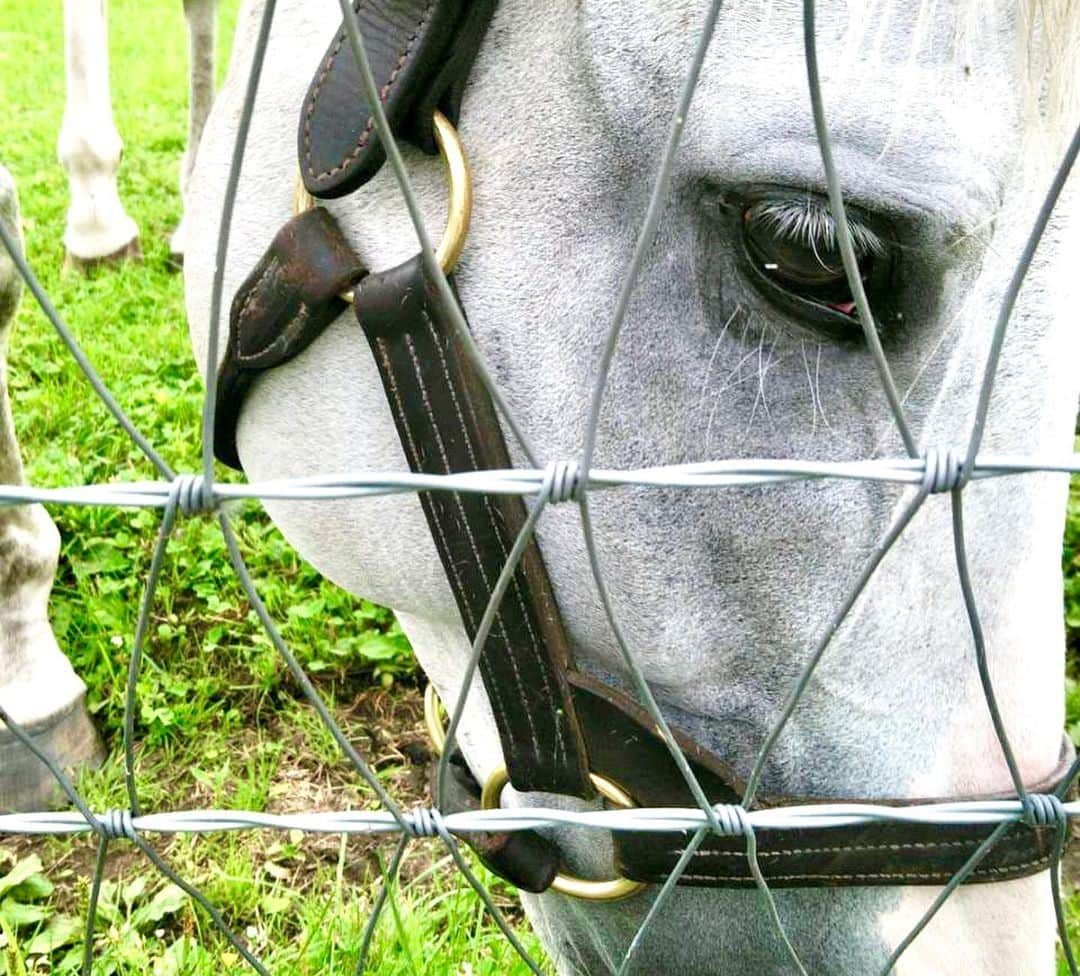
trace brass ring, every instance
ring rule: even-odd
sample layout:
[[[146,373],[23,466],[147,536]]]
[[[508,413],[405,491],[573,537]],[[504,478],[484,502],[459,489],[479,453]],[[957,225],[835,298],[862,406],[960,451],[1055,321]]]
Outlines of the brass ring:
[[[621,877],[602,881],[588,880],[559,871],[552,883],[551,889],[562,894],[581,899],[595,901],[610,901],[622,899],[638,893],[646,887],[645,883]],[[594,773],[589,772],[590,780],[598,793],[616,807],[624,809],[634,808],[636,804],[628,793],[614,781]],[[506,765],[501,765],[490,774],[482,788],[481,801],[482,809],[499,809],[502,790],[509,781]]]
[[[446,169],[448,192],[448,214],[443,236],[436,251],[436,258],[444,273],[449,274],[457,264],[465,244],[471,220],[472,206],[472,176],[465,150],[455,126],[437,109],[433,116],[435,140]],[[315,208],[316,201],[307,190],[298,172],[294,191],[293,210],[296,215]],[[355,298],[352,290],[341,293],[341,298],[351,304]]]
[[[445,748],[446,734],[442,718],[443,706],[434,685],[429,682],[426,688],[424,696],[424,718],[427,732],[432,746],[432,750],[436,758],[441,757]]]

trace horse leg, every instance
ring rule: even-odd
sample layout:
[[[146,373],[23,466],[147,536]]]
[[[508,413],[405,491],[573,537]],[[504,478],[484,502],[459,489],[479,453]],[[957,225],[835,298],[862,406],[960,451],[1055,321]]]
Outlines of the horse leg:
[[[71,196],[64,237],[67,255],[65,266],[83,269],[101,262],[141,257],[137,226],[125,211],[118,194],[116,176],[122,153],[122,143],[113,119],[109,83],[108,41],[105,0],[64,0],[67,99],[58,143],[58,157],[68,173]]]
[[[85,687],[58,646],[48,621],[47,602],[58,561],[59,533],[42,506],[0,507],[0,705],[52,756],[66,767],[97,762],[102,756],[101,745],[84,707]],[[55,783],[45,767],[0,723],[0,811],[44,809],[58,798]],[[8,253],[0,246],[0,483],[15,484],[23,482],[23,469],[14,430],[6,382],[6,356],[7,338],[20,290],[20,280]],[[13,181],[6,170],[0,166],[0,221],[18,237],[19,229],[17,198]]]
[[[215,78],[216,12],[217,0],[183,0],[189,33],[189,122],[187,144],[181,164],[180,188],[183,205],[186,213],[190,180],[203,130],[213,103]],[[170,251],[175,263],[182,263],[186,242],[186,223],[183,215],[170,240]]]

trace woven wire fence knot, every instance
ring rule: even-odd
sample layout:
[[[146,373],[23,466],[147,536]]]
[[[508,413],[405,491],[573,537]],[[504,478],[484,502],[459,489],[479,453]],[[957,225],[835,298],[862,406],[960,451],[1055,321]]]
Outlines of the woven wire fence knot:
[[[212,513],[217,506],[218,502],[213,488],[202,475],[181,473],[176,475],[170,482],[169,493],[169,501],[176,506],[180,513],[186,516]]]
[[[579,500],[584,487],[580,466],[576,461],[561,460],[549,463],[546,468],[541,488],[542,497],[552,504],[556,504]]]
[[[409,828],[410,835],[415,838],[431,838],[442,837],[447,831],[440,811],[434,808],[418,807],[404,814],[404,819]]]
[[[1022,821],[1031,827],[1054,826],[1061,828],[1067,823],[1068,814],[1062,800],[1054,794],[1026,794],[1021,800]]]
[[[923,458],[925,466],[922,485],[925,491],[931,494],[945,493],[964,487],[968,479],[965,475],[964,457],[961,452],[953,448],[940,449],[935,447],[928,447],[924,453]]]
[[[105,812],[96,819],[95,829],[100,836],[110,841],[124,839],[135,841],[137,836],[133,821],[133,813],[129,810],[111,810]]]
[[[734,837],[739,836],[744,836],[753,830],[749,820],[747,811],[742,805],[732,804],[715,804],[713,809],[719,829],[720,836]]]

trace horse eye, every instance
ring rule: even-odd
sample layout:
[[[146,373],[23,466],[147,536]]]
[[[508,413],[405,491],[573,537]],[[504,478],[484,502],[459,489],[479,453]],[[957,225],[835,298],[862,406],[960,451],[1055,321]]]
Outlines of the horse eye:
[[[770,194],[742,206],[740,223],[743,257],[752,282],[766,299],[803,322],[838,338],[856,339],[863,334],[836,240],[835,226],[824,199],[803,194]],[[864,215],[851,209],[849,219],[860,275],[878,327],[894,319],[895,250]]]

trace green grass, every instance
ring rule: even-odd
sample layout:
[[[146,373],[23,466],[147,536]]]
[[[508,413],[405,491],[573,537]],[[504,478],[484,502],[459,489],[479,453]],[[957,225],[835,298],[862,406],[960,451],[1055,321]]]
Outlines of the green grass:
[[[16,114],[4,125],[2,159],[19,185],[29,259],[69,325],[123,408],[176,470],[198,471],[202,383],[195,370],[184,322],[181,279],[169,267],[167,239],[180,214],[176,183],[186,124],[186,34],[180,1],[109,0],[115,119],[126,143],[119,190],[142,232],[143,263],[94,271],[87,277],[61,274],[66,182],[54,151],[63,108],[62,7],[60,0],[0,0],[0,87]],[[226,807],[299,811],[372,804],[298,690],[246,604],[213,520],[187,519],[178,526],[159,588],[138,695],[135,732],[143,809]],[[288,546],[255,504],[230,512],[261,594],[350,739],[374,761],[389,790],[407,804],[424,797],[426,764],[411,649],[390,613],[329,585]],[[349,972],[388,848],[359,840],[246,832],[157,842],[170,864],[201,887],[277,975]],[[126,806],[120,752],[123,689],[141,591],[161,514],[157,512],[55,507],[64,546],[50,610],[56,637],[89,688],[88,702],[113,758],[79,782],[94,809]],[[52,486],[155,478],[155,473],[99,404],[29,296],[23,296],[9,354],[10,389],[30,482]],[[371,971],[389,974],[496,973],[526,972],[446,860],[437,844],[415,844],[404,866],[405,882],[380,925]],[[115,844],[108,870],[111,885],[96,936],[98,974],[217,974],[245,969],[205,917],[123,844]],[[93,856],[93,842],[2,838],[0,842],[0,880],[19,864],[32,875],[0,903],[0,974],[72,970]],[[220,38],[227,48],[239,3],[221,0]],[[489,878],[503,905],[520,917],[511,891]]]
[[[180,216],[176,180],[185,127],[185,30],[179,0],[110,0],[115,117],[127,144],[119,183],[124,201],[143,232],[144,263],[77,276],[61,276],[66,183],[54,153],[63,105],[61,0],[0,0],[0,86],[11,115],[4,126],[2,158],[20,187],[29,257],[69,324],[123,407],[177,470],[198,470],[202,382],[195,372],[184,323],[180,280],[169,268],[166,238]],[[169,549],[138,692],[137,757],[143,806],[148,810],[205,807],[306,810],[371,803],[293,684],[247,606],[212,521],[183,520]],[[375,764],[394,796],[418,800],[424,795],[424,749],[411,653],[390,613],[330,586],[286,544],[256,505],[233,510],[233,520],[263,597],[350,737]],[[171,864],[205,891],[277,975],[349,972],[387,848],[357,840],[252,832],[157,842]],[[55,634],[89,688],[89,703],[114,758],[79,781],[92,807],[125,806],[119,750],[123,686],[141,591],[160,514],[63,506],[52,510],[64,542],[51,609]],[[150,478],[155,474],[100,406],[32,301],[23,299],[8,363],[15,415],[32,483],[54,486]],[[489,974],[525,972],[435,844],[415,844],[375,944],[373,971],[382,974]],[[245,970],[203,915],[120,843],[111,857],[96,942],[95,973],[197,976]],[[93,852],[90,840],[0,840],[0,975],[73,971]],[[1073,489],[1064,557],[1071,663],[1080,631],[1080,491]],[[1080,740],[1080,683],[1069,681],[1067,702],[1069,729]],[[239,0],[222,0],[220,38],[227,47]],[[502,905],[516,912],[512,891],[489,878]],[[1074,937],[1080,945],[1080,899],[1068,906]],[[537,941],[523,928],[523,937],[538,955]]]

